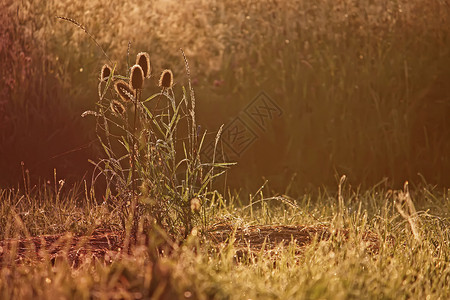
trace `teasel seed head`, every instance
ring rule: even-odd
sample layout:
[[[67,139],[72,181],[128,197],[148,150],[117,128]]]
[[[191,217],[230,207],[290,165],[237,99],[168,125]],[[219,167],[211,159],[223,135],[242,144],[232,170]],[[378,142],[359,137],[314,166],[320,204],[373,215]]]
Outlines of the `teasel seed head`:
[[[137,54],[136,61],[136,65],[140,65],[143,71],[145,79],[146,78],[150,78],[151,70],[150,57],[148,53],[146,52],[141,52]]]
[[[123,104],[120,102],[116,100],[112,100],[110,106],[111,109],[113,113],[114,114],[118,116],[122,115],[124,114],[126,110]]]
[[[135,91],[136,90],[131,89],[128,83],[122,80],[119,80],[115,82],[114,86],[116,91],[122,100],[126,102],[132,102],[134,101],[136,96]]]
[[[134,65],[131,69],[130,76],[130,80],[129,84],[132,89],[134,90],[138,90],[142,89],[144,81],[144,73],[140,65]]]
[[[102,81],[106,81],[108,80],[110,75],[111,75],[112,71],[111,67],[107,64],[104,64],[101,70],[100,79]]]
[[[159,82],[159,86],[165,88],[171,88],[173,85],[173,74],[171,70],[170,70],[167,69],[162,72]]]

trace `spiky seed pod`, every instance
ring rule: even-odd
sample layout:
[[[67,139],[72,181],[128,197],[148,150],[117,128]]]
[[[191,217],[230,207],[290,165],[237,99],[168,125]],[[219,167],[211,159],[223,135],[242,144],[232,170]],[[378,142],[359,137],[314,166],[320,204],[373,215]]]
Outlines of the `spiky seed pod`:
[[[144,73],[140,65],[134,65],[131,69],[130,76],[130,80],[129,84],[132,89],[135,90],[142,89],[144,81]]]
[[[146,78],[150,78],[151,70],[150,57],[148,53],[146,52],[141,52],[137,54],[136,60],[136,64],[141,66],[142,69],[144,73],[144,77]]]
[[[170,70],[167,69],[162,72],[159,82],[159,86],[165,88],[171,88],[173,85],[173,74],[171,70]]]
[[[112,71],[111,67],[107,64],[104,64],[101,70],[100,79],[102,81],[106,81],[108,80],[110,75],[111,75]]]
[[[114,86],[116,91],[122,100],[126,102],[133,101],[134,101],[135,97],[136,97],[135,90],[131,89],[128,83],[122,80],[119,80],[115,82]]]
[[[113,113],[114,114],[119,116],[124,114],[126,110],[123,104],[116,100],[112,100],[110,106],[111,109]]]

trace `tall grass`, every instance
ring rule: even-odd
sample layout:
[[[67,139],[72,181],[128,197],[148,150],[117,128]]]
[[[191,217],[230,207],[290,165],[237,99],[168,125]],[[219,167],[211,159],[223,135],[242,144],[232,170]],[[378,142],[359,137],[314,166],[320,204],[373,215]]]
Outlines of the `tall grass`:
[[[84,126],[79,116],[83,108],[74,100],[75,96],[67,81],[69,76],[61,63],[44,45],[45,35],[51,29],[38,21],[30,18],[24,10],[27,6],[15,11],[15,4],[8,0],[1,3],[0,28],[0,65],[0,142],[0,186],[14,186],[21,180],[22,174],[21,162],[25,163],[25,168],[30,171],[31,176],[53,179],[53,170],[56,166],[59,174],[72,183],[80,181],[89,166],[87,159],[95,153],[86,130],[91,124]]]
[[[420,173],[431,182],[449,184],[448,132],[449,95],[443,86],[449,77],[449,15],[444,2],[434,1],[426,4],[420,1],[322,1],[318,2],[294,1],[287,3],[263,1],[252,5],[244,6],[236,30],[230,32],[239,32],[228,46],[219,79],[226,80],[216,101],[227,106],[229,115],[235,114],[261,90],[265,91],[285,110],[281,120],[275,122],[269,133],[261,133],[262,138],[240,161],[244,176],[262,174],[270,178],[273,185],[280,187],[294,175],[296,186],[332,185],[335,181],[335,174],[346,174],[352,179],[371,185],[388,176],[389,184],[400,186],[404,180],[422,181],[416,174]],[[244,170],[261,161],[250,174]],[[226,24],[233,13],[224,11]],[[236,172],[233,177],[239,182],[243,176]]]
[[[312,2],[300,0],[292,1],[235,1],[224,3],[191,0],[171,1],[155,4],[137,0],[118,4],[114,10],[105,9],[98,1],[80,1],[75,5],[67,5],[65,1],[41,3],[27,0],[20,11],[22,16],[32,16],[39,28],[35,30],[46,42],[47,53],[57,56],[71,75],[66,79],[79,97],[91,89],[85,89],[98,75],[100,51],[80,31],[55,24],[54,15],[71,16],[85,25],[111,57],[126,57],[128,41],[132,42],[131,53],[136,49],[146,49],[151,53],[155,69],[161,70],[169,67],[177,74],[181,74],[184,67],[177,50],[181,46],[185,49],[193,67],[192,80],[202,101],[198,104],[199,122],[211,131],[234,117],[263,89],[283,108],[285,114],[266,132],[258,132],[260,138],[243,156],[231,177],[235,186],[247,181],[254,191],[260,184],[262,174],[271,179],[272,187],[282,192],[286,182],[294,178],[293,185],[301,194],[304,188],[325,184],[335,186],[336,175],[345,174],[370,186],[389,176],[389,185],[400,187],[406,179],[420,181],[416,173],[421,173],[429,182],[449,184],[448,135],[449,94],[445,84],[449,77],[448,11],[445,1],[353,1],[349,0]],[[63,50],[67,47],[80,50],[69,54]]]
[[[166,69],[161,73],[158,84],[160,91],[152,95],[146,96],[147,85],[151,84],[152,70],[150,55],[141,51],[136,58],[136,62],[125,75],[116,74],[116,65],[112,68],[105,64],[101,70],[98,91],[97,111],[85,111],[82,116],[93,115],[97,118],[96,131],[105,155],[99,162],[93,162],[95,166],[92,185],[94,187],[100,174],[106,178],[106,188],[104,201],[115,206],[121,214],[123,227],[127,229],[127,233],[136,235],[141,217],[146,216],[148,225],[155,223],[176,237],[187,236],[195,226],[205,229],[209,223],[206,210],[211,199],[217,192],[211,189],[213,180],[224,173],[224,169],[233,164],[214,161],[202,162],[200,156],[205,135],[201,135],[197,130],[195,107],[195,97],[189,75],[190,71],[186,55],[182,52],[188,77],[188,89],[181,88],[181,100],[177,100],[174,83],[174,76],[171,70]],[[72,20],[62,18],[80,27],[80,24]],[[91,194],[95,198],[95,188]],[[218,133],[216,140],[221,139]]]

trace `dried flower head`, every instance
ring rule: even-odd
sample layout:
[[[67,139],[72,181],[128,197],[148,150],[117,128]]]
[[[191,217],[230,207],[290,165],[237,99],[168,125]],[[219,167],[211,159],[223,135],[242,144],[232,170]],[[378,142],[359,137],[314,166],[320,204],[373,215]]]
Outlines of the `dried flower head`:
[[[106,81],[108,80],[110,75],[111,75],[112,71],[111,67],[107,64],[104,64],[101,70],[100,79],[102,81]]]
[[[145,79],[146,78],[150,78],[151,70],[150,57],[148,53],[146,52],[141,52],[137,54],[136,61],[136,65],[140,65],[143,71]]]
[[[135,97],[136,97],[135,92],[133,89],[131,89],[128,83],[122,80],[117,80],[119,81],[116,81],[114,86],[116,91],[122,100],[126,102],[130,101],[134,101]]]
[[[118,116],[122,115],[124,114],[126,110],[123,104],[120,102],[116,100],[112,100],[110,106],[111,109],[113,113],[114,114]]]
[[[196,212],[200,211],[201,207],[201,203],[199,198],[193,198],[190,203],[190,206],[192,211]]]
[[[129,84],[131,88],[135,90],[138,89],[142,89],[144,81],[144,73],[140,65],[134,65],[131,69],[130,77],[130,81]]]
[[[171,88],[173,85],[173,74],[171,70],[170,70],[167,69],[162,72],[159,82],[159,86],[165,88]]]

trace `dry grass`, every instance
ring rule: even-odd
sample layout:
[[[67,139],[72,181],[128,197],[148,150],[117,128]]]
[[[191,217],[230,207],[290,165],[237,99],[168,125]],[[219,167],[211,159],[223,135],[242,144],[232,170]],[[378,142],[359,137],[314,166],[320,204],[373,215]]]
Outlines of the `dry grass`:
[[[174,243],[161,231],[150,231],[142,236],[128,252],[121,250],[121,234],[93,228],[84,238],[79,235],[84,230],[74,229],[72,234],[63,234],[66,229],[60,227],[58,235],[31,236],[20,240],[16,238],[1,242],[0,293],[2,299],[45,299],[51,296],[66,299],[107,299],[116,298],[135,299],[156,297],[160,299],[239,299],[245,298],[270,299],[346,299],[350,298],[379,299],[400,299],[447,298],[450,278],[449,251],[449,190],[443,193],[429,189],[412,189],[409,196],[416,208],[416,229],[421,232],[423,239],[417,240],[408,219],[396,210],[396,195],[408,191],[384,191],[378,188],[362,192],[345,185],[339,195],[325,193],[317,198],[309,194],[297,199],[266,198],[262,193],[255,197],[253,206],[235,207],[237,199],[219,199],[215,213],[216,223],[206,235],[196,228],[182,243]],[[34,226],[34,220],[26,217],[30,209],[20,205],[26,195],[19,193],[13,198],[5,199],[6,191],[2,190],[2,219],[11,220],[7,235],[13,237],[26,236],[27,229]],[[54,204],[54,198],[39,199],[37,194],[28,194],[28,200],[38,210],[53,204],[55,211],[64,214],[64,201]],[[53,232],[52,224],[58,222],[57,215],[47,214],[47,222],[39,224],[40,232]],[[89,220],[72,210],[67,219],[83,223]],[[101,207],[92,206],[81,209],[86,217]],[[344,207],[341,221],[336,220],[340,198]],[[9,203],[17,209],[14,214],[5,204]],[[118,219],[118,212],[112,212]]]

